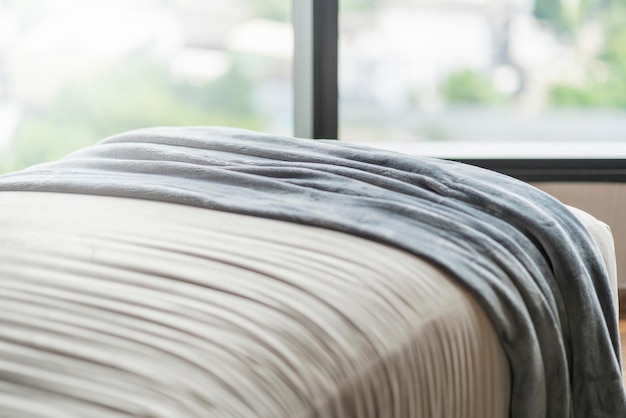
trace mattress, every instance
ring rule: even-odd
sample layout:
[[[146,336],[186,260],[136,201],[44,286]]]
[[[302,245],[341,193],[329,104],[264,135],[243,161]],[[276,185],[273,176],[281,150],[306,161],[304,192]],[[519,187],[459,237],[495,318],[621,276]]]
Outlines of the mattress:
[[[0,192],[0,389],[0,415],[4,417],[316,417],[505,417],[509,415],[510,374],[508,363],[490,322],[476,300],[443,270],[403,250],[340,232],[286,222],[169,203],[115,197],[33,192]],[[607,263],[612,283],[616,283],[612,237],[607,226],[584,212],[572,209],[594,237]]]

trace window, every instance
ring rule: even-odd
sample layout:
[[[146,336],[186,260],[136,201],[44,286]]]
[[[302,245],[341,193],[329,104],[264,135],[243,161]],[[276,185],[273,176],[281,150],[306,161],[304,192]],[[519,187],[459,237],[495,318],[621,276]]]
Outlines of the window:
[[[24,0],[0,1],[0,171],[12,170],[61,157],[75,149],[91,144],[109,135],[140,127],[164,125],[229,125],[291,135],[293,130],[291,70],[293,43],[290,2],[283,0]]]
[[[626,2],[619,0],[291,0],[0,0],[0,173],[59,157],[114,133],[149,125],[230,125],[289,135],[300,125],[306,128],[295,134],[310,137],[334,137],[339,106],[339,139],[359,142],[382,141],[445,146],[464,143],[474,147],[471,155],[478,155],[498,144],[523,144],[524,149],[561,141],[582,144],[622,142],[626,119]],[[338,37],[332,16],[339,9]],[[296,64],[294,93],[292,86],[292,64]],[[338,98],[336,91],[336,72],[339,76]]]
[[[340,52],[339,57],[340,139],[352,141],[439,141],[520,143],[622,141],[626,130],[626,3],[622,1],[578,0],[340,0]]]

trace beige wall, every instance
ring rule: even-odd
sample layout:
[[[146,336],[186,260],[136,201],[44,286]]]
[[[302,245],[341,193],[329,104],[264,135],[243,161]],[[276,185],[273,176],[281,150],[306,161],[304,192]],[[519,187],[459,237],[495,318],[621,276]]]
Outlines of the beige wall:
[[[566,204],[583,210],[609,225],[614,235],[617,263],[618,286],[626,290],[626,215],[626,184],[616,183],[591,183],[575,182],[573,183],[533,183],[539,188],[554,196]]]

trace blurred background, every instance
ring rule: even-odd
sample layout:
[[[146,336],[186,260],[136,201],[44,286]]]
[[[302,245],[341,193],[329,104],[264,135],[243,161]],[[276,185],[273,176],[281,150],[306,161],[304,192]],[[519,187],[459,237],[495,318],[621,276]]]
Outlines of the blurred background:
[[[0,173],[54,159],[113,134],[135,128],[169,125],[226,125],[288,135],[293,133],[293,114],[291,0],[0,0]],[[621,141],[626,139],[626,0],[341,0],[339,53],[340,139],[351,141],[529,141]]]
[[[490,141],[620,141],[626,138],[626,2],[621,0],[354,0],[344,1],[341,17],[341,136],[348,139],[411,141],[419,140]]]
[[[59,158],[76,149],[96,142],[110,135],[135,128],[170,125],[226,125],[290,134],[292,130],[292,111],[291,58],[293,48],[290,1],[272,0],[0,0],[0,171],[14,170],[40,162]]]

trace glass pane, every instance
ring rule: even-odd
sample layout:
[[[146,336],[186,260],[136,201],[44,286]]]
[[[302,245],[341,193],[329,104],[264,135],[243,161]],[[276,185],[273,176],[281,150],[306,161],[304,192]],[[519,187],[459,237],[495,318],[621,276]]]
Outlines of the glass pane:
[[[416,0],[340,0],[340,139],[358,141],[618,141],[626,137],[626,0],[462,0],[440,1]]]
[[[91,144],[107,136],[134,128],[170,125],[220,125],[242,127],[283,134],[292,133],[292,88],[291,84],[292,36],[289,0],[26,0],[0,1],[0,171],[12,170],[36,163],[58,158],[77,148]]]

